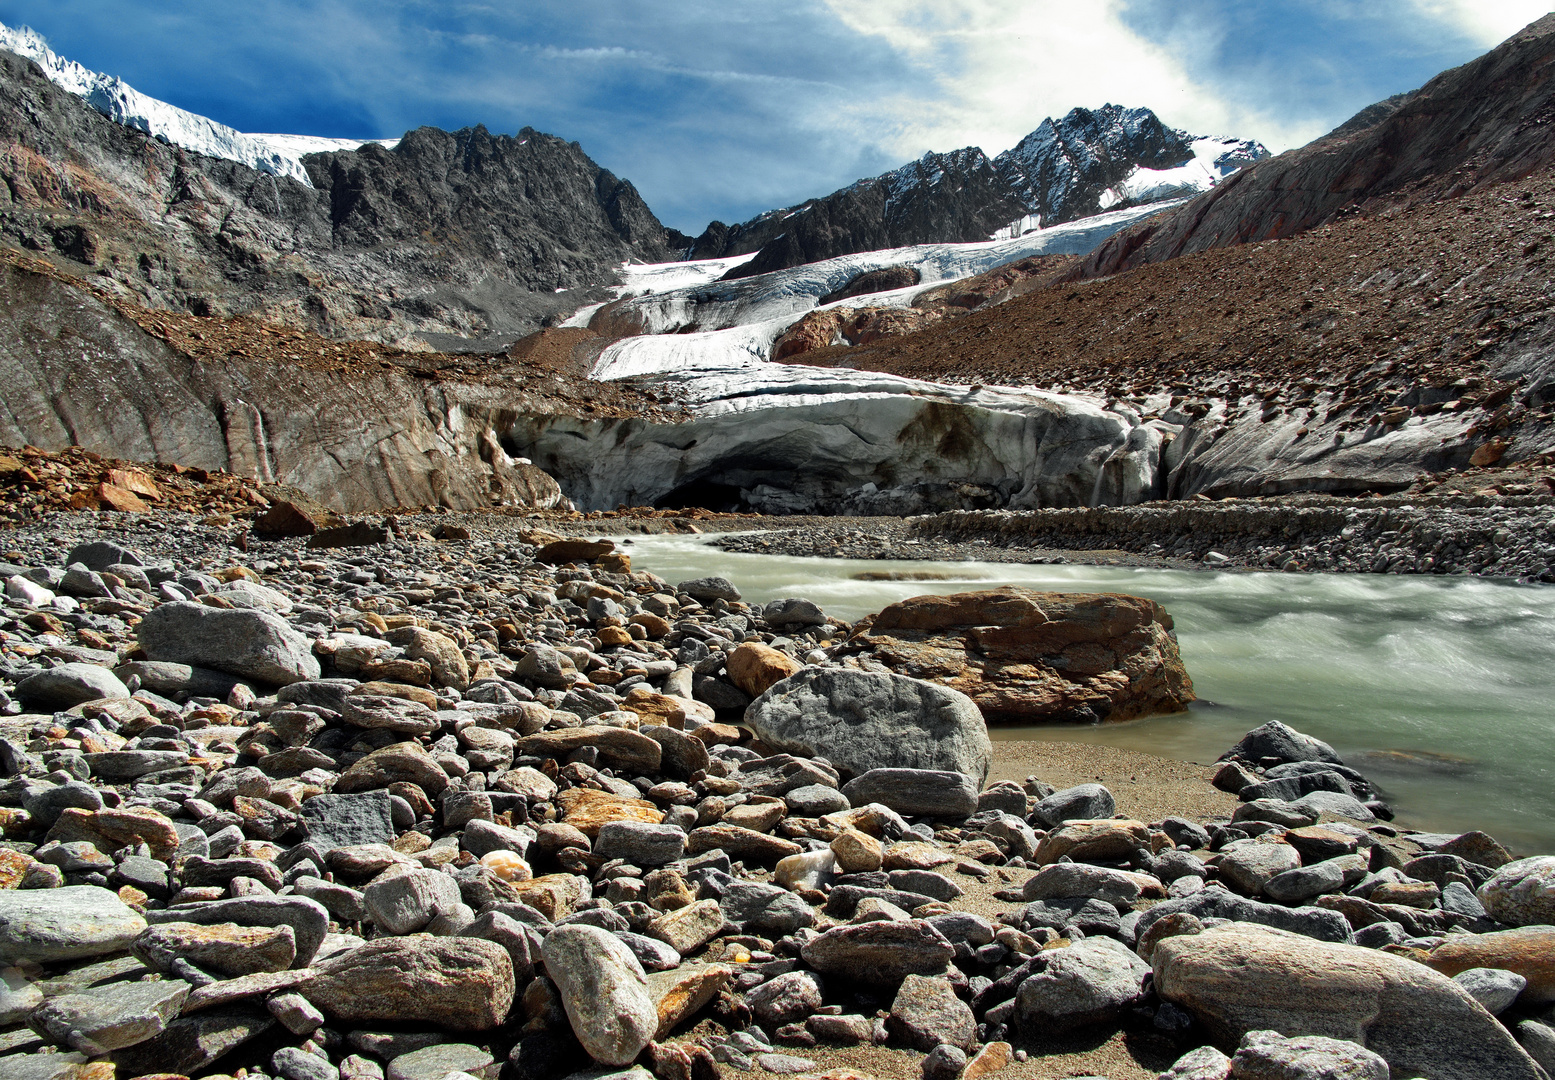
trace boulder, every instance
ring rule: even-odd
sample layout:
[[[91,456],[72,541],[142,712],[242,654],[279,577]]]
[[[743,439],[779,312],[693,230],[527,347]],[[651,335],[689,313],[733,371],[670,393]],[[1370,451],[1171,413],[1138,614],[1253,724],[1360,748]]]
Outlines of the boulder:
[[[1108,937],[1086,937],[1066,947],[1038,953],[1033,971],[1020,985],[1016,997],[1016,1021],[1020,1028],[1031,1034],[1068,1031],[1078,1027],[1113,1021],[1144,998],[1143,981],[1151,968],[1121,942]]]
[[[825,626],[827,621],[825,614],[819,606],[808,600],[800,598],[780,598],[770,602],[762,609],[762,615],[770,625],[781,627]]]
[[[825,974],[834,974],[854,980],[882,985],[896,985],[910,975],[936,975],[945,971],[954,955],[954,948],[942,934],[921,919],[897,922],[869,922],[835,927],[810,940],[800,950],[806,965]]]
[[[1283,763],[1312,761],[1342,764],[1342,759],[1327,743],[1302,733],[1279,721],[1270,721],[1246,734],[1221,760],[1238,758],[1255,763],[1272,757]]]
[[[1135,928],[1142,937],[1155,921],[1177,912],[1187,913],[1199,919],[1219,919],[1262,925],[1324,941],[1348,942],[1351,934],[1350,924],[1340,912],[1319,907],[1290,908],[1241,897],[1221,887],[1210,887],[1185,897],[1170,899],[1143,911]]]
[[[968,774],[980,788],[991,764],[992,748],[981,714],[964,693],[903,675],[841,668],[809,668],[771,686],[746,708],[744,722],[763,742],[781,751],[805,757],[824,757],[836,767],[856,775],[882,768],[945,770]]]
[[[817,1010],[823,1003],[823,987],[820,979],[813,973],[806,971],[795,971],[780,975],[746,993],[746,1001],[759,1022],[772,1028],[796,1021],[802,1021]]]
[[[1555,856],[1540,856],[1512,861],[1502,866],[1478,889],[1478,897],[1491,917],[1515,927],[1555,924]]]
[[[976,813],[978,781],[971,775],[957,771],[897,767],[871,769],[845,784],[841,792],[854,807],[877,802],[901,814],[956,818],[964,818]]]
[[[191,989],[190,984],[181,980],[169,979],[159,981],[110,983],[52,997],[29,1017],[29,1023],[37,1030],[60,1044],[89,1055],[98,1056],[140,1043],[159,1035],[177,1015]]]
[[[927,1052],[942,1044],[948,1044],[964,1051],[971,1049],[977,1042],[976,1022],[971,1008],[957,997],[954,986],[947,978],[907,975],[897,992],[886,1021],[887,1030],[894,1038],[914,1049]]]
[[[604,725],[592,725],[538,733],[519,739],[515,748],[517,754],[561,758],[581,747],[590,746],[598,749],[601,763],[608,767],[628,770],[634,773],[651,774],[659,770],[663,753],[657,741],[634,730]]]
[[[604,824],[599,829],[593,847],[594,853],[604,860],[620,858],[633,865],[640,867],[660,866],[680,858],[684,851],[687,838],[686,833],[676,826],[636,821],[616,821]]]
[[[191,923],[206,926],[228,923],[244,927],[263,927],[288,926],[293,932],[296,954],[293,966],[297,968],[307,967],[319,950],[328,931],[329,913],[321,904],[301,896],[281,896],[259,895],[184,904],[168,909],[148,911],[145,921],[158,926],[170,923]]]
[[[547,935],[542,949],[547,973],[555,983],[570,1024],[579,1041],[592,1057],[606,1065],[625,1066],[635,1060],[659,1029],[659,1015],[644,972],[630,950],[617,937],[597,927],[573,924],[556,928]]]
[[[1115,798],[1105,786],[1095,783],[1089,783],[1056,792],[1039,800],[1029,813],[1033,823],[1043,828],[1052,828],[1070,820],[1105,819],[1112,817],[1116,810]]]
[[[146,920],[111,891],[90,884],[53,889],[0,890],[0,962],[32,961],[42,963],[80,959],[123,950],[146,928]]]
[[[1485,1080],[1534,1080],[1540,1070],[1508,1032],[1463,989],[1446,977],[1410,960],[1352,945],[1323,942],[1266,928],[1232,923],[1194,935],[1170,937],[1155,945],[1153,965],[1155,991],[1164,999],[1190,1011],[1219,1042],[1234,1043],[1252,1031],[1274,1031],[1286,1036],[1318,1035],[1357,1043],[1383,1056],[1397,1074]]]
[[[64,663],[21,680],[16,687],[17,694],[24,700],[55,709],[65,710],[85,702],[103,699],[124,699],[130,696],[129,691],[114,672],[105,667],[88,663]]]
[[[1312,1035],[1286,1038],[1273,1031],[1254,1031],[1244,1036],[1235,1055],[1231,1060],[1231,1076],[1237,1080],[1363,1080],[1390,1080],[1389,1064],[1381,1056],[1353,1042]]]
[[[1026,881],[1022,888],[1022,899],[1029,901],[1071,897],[1086,897],[1105,901],[1126,909],[1145,895],[1160,896],[1165,894],[1161,882],[1149,875],[1105,867],[1069,862],[1046,865]]]
[[[911,598],[886,607],[852,640],[891,670],[940,683],[965,693],[989,720],[1016,722],[1094,722],[1181,711],[1194,699],[1192,684],[1182,664],[1170,616],[1152,600],[1122,595],[1039,592],[1014,585],[995,590]]]
[[[1034,857],[1037,864],[1046,865],[1067,857],[1076,862],[1106,862],[1125,861],[1140,853],[1149,851],[1149,829],[1144,823],[1125,819],[1077,820],[1069,822],[1051,832],[1040,841]]]
[[[296,956],[295,934],[289,926],[261,927],[242,927],[231,924],[200,925],[191,923],[165,923],[147,927],[131,945],[131,952],[147,966],[166,973],[171,971],[177,959],[185,959],[203,971],[228,978],[259,973],[281,972],[291,968]]]
[[[732,602],[740,600],[741,595],[738,589],[726,578],[715,576],[710,576],[680,582],[676,587],[677,592],[686,594],[701,603],[711,603],[717,600]]]
[[[777,683],[797,673],[804,666],[788,654],[759,642],[746,642],[735,648],[728,656],[727,667],[729,677],[734,684],[753,698],[760,695]]]
[[[495,942],[469,937],[419,936],[373,940],[318,964],[315,978],[301,989],[310,1002],[346,1023],[403,1022],[411,1017],[420,1022],[462,1030],[489,1030],[504,1021],[512,1004],[515,988],[513,967],[507,950]]]
[[[193,602],[180,601],[161,604],[148,613],[136,627],[137,637],[149,660],[202,666],[267,683],[281,685],[320,677],[320,666],[312,651],[312,642],[272,612],[253,609],[220,609]]]

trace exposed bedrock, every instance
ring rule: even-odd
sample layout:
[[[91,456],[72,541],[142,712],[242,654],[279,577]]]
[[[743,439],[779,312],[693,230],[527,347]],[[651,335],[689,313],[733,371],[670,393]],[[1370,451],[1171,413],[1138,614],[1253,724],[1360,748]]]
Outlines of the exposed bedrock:
[[[232,358],[221,364],[199,364],[124,318],[99,298],[45,276],[7,267],[0,272],[0,444],[59,449],[75,443],[108,456],[226,470],[261,481],[286,483],[307,491],[335,509],[347,512],[439,504],[462,510],[507,503],[555,506],[561,491],[537,470],[510,460],[495,435],[511,423],[517,395],[480,386],[418,381],[399,371],[353,376]]]
[[[905,514],[935,508],[982,506],[1037,507],[1135,503],[1155,495],[1162,438],[1158,429],[1084,399],[1029,391],[969,390],[862,372],[839,372],[774,365],[733,371],[688,373],[661,379],[675,398],[693,404],[693,418],[674,424],[652,424],[641,420],[516,417],[503,440],[553,476],[579,506],[731,504],[771,513],[861,511]]]

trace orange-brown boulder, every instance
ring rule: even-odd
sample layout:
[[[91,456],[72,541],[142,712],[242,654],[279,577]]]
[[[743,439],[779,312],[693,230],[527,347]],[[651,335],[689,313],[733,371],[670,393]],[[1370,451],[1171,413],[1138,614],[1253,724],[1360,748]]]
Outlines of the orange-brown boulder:
[[[615,546],[612,541],[606,540],[589,541],[584,539],[569,538],[546,543],[535,555],[537,561],[553,565],[559,565],[571,562],[591,562],[614,551]]]
[[[758,697],[776,683],[798,672],[802,666],[798,661],[779,650],[767,645],[755,642],[745,642],[730,653],[727,663],[728,674],[735,685],[753,697]]]
[[[1118,594],[1053,593],[1008,586],[995,590],[910,598],[892,605],[856,628],[851,642],[892,671],[946,685],[969,695],[989,722],[1094,722],[1181,711],[1195,698],[1192,683],[1182,663],[1170,615],[1152,600]]]

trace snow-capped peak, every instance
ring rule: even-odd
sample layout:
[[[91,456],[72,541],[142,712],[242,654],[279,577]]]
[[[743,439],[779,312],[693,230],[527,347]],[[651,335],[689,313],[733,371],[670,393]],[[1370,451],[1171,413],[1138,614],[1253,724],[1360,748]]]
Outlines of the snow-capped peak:
[[[141,93],[117,78],[90,69],[54,54],[43,37],[28,27],[10,28],[0,23],[0,47],[36,62],[50,81],[70,93],[80,97],[103,116],[168,143],[210,157],[236,161],[266,174],[289,177],[306,186],[313,186],[299,158],[309,153],[355,148],[368,141],[377,141],[391,148],[397,140],[334,140],[306,136],[249,135]]]

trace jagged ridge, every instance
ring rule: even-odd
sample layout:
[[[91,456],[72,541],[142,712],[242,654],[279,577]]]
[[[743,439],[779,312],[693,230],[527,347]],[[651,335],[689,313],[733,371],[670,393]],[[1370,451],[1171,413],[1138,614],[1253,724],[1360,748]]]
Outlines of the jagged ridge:
[[[943,154],[931,153],[894,171],[857,182],[826,197],[762,215],[732,227],[716,221],[686,247],[687,258],[702,259],[758,252],[755,258],[729,272],[729,277],[744,277],[858,252],[927,243],[976,241],[1070,221],[1114,209],[1176,197],[1210,187],[1246,164],[1269,156],[1255,140],[1208,139],[1165,126],[1151,110],[1109,104],[1098,110],[1075,109],[1058,121],[1048,119],[1012,149],[991,160],[976,146]]]

